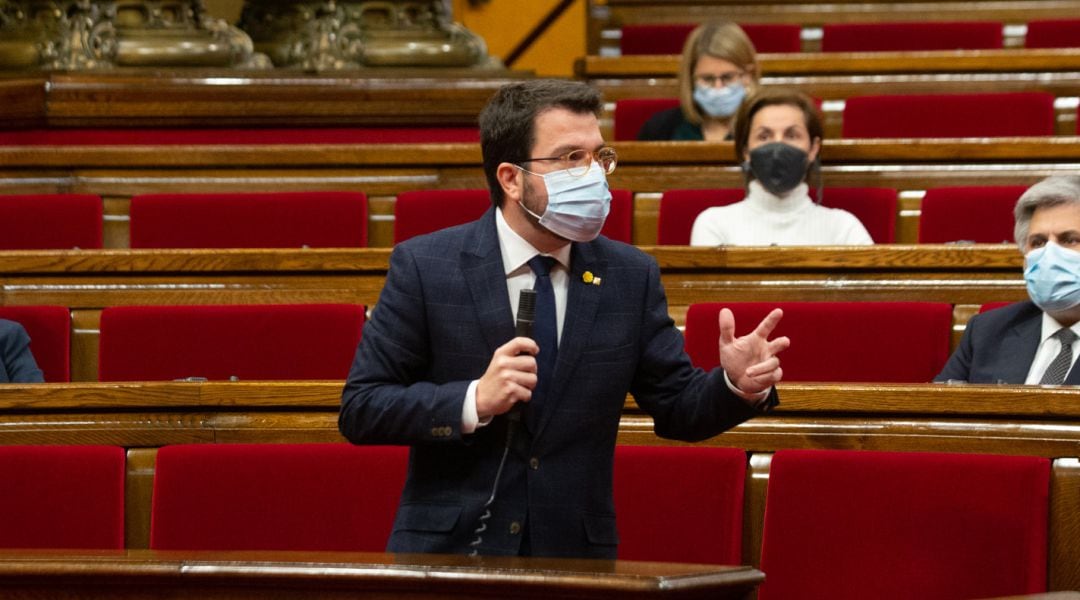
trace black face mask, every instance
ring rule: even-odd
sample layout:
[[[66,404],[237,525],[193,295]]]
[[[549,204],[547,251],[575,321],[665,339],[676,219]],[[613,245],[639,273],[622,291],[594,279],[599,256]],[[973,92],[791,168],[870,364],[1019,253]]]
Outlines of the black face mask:
[[[744,172],[751,173],[762,185],[766,190],[775,195],[783,195],[795,188],[804,180],[807,171],[808,161],[808,153],[794,146],[781,142],[773,142],[761,146],[749,152],[749,161],[743,164]]]

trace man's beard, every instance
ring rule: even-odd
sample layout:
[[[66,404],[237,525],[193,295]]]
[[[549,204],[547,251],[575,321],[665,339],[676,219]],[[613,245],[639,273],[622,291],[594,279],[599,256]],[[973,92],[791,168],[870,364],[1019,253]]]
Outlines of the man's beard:
[[[541,203],[538,196],[528,182],[528,178],[523,178],[522,195],[519,207],[533,228],[540,232],[551,235],[567,242],[572,241],[553,232],[538,221],[544,212],[538,209]]]

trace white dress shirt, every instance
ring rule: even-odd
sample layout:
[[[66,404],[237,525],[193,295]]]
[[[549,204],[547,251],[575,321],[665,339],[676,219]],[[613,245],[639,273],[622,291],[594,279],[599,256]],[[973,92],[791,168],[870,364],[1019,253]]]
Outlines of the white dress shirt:
[[[1038,385],[1048,367],[1061,350],[1061,342],[1052,335],[1064,326],[1044,312],[1042,322],[1040,343],[1024,384]],[[1073,347],[1072,364],[1075,365],[1077,358],[1077,342],[1073,341]],[[1069,328],[1080,337],[1080,321]]]

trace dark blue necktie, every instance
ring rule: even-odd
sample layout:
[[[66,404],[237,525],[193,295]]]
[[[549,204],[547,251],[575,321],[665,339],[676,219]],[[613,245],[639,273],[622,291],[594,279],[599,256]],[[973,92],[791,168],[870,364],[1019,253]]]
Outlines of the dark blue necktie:
[[[554,293],[550,278],[550,271],[556,262],[555,258],[537,255],[527,262],[536,275],[534,287],[537,293],[533,337],[541,350],[537,356],[538,382],[531,399],[526,405],[525,418],[526,423],[534,432],[538,423],[546,393],[550,386],[550,381],[555,367],[558,347],[557,322]]]

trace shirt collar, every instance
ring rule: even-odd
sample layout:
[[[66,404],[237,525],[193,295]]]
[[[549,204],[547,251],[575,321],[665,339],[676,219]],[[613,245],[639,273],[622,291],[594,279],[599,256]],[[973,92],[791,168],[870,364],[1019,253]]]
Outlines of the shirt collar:
[[[804,181],[787,193],[781,196],[777,196],[766,190],[759,181],[754,180],[749,183],[749,192],[746,199],[749,205],[771,213],[793,213],[809,206],[814,203],[808,196],[809,187]]]
[[[1044,311],[1042,314],[1042,323],[1040,343],[1044,342],[1064,326]],[[1080,321],[1069,328],[1080,337]]]
[[[497,232],[505,273],[508,277],[523,267],[527,268],[526,263],[535,256],[542,253],[514,231],[506,221],[502,212],[503,208],[498,208],[495,215]],[[565,268],[569,270],[571,244],[567,243],[548,255],[554,258]]]

